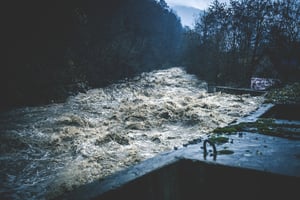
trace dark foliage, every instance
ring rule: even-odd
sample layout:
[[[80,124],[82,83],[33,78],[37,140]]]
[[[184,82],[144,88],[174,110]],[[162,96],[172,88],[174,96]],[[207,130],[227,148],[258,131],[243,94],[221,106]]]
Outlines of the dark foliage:
[[[125,77],[129,77],[137,73],[174,64],[178,54],[182,29],[179,18],[170,11],[164,1],[146,0],[112,0],[108,1],[84,0],[48,0],[40,1],[36,0],[20,1],[11,1],[3,6],[5,23],[1,29],[4,33],[3,42],[5,57],[1,62],[1,103],[1,107],[21,105],[35,105],[41,103],[64,100],[70,94],[83,90],[87,87],[99,87]]]
[[[249,87],[251,76],[258,76],[263,77],[268,76],[272,78],[280,78],[283,82],[287,82],[300,80],[300,5],[298,0],[239,0],[231,0],[229,4],[221,3],[215,0],[211,5],[207,11],[196,20],[196,25],[195,29],[186,31],[185,35],[186,51],[184,59],[189,71],[197,74],[201,77],[215,84],[243,86]]]
[[[106,2],[93,0],[32,0],[22,1],[12,0],[2,5],[2,44],[4,59],[1,59],[0,88],[1,94],[0,109],[13,106],[45,104],[54,101],[62,101],[68,96],[91,87],[101,87],[121,79],[146,71],[172,66],[179,63],[187,67],[187,70],[214,84],[249,87],[251,76],[278,78],[285,82],[300,81],[300,5],[297,0],[231,0],[228,5],[215,0],[205,12],[200,14],[193,31],[187,28],[183,30],[179,19],[168,7],[164,0],[111,0]]]

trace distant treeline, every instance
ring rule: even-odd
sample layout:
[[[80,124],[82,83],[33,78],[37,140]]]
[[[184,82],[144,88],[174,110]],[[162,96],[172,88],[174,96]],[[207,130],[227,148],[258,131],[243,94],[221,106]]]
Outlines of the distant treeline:
[[[182,27],[179,18],[169,9],[164,1],[146,0],[111,0],[107,1],[85,0],[38,0],[16,1],[12,0],[4,5],[5,25],[0,29],[4,31],[4,38],[5,60],[1,61],[1,103],[0,107],[19,105],[32,105],[65,99],[70,94],[83,90],[87,87],[100,87],[122,78],[131,76],[142,71],[147,71],[173,65],[179,56],[180,39],[182,35]]]
[[[190,72],[194,73],[214,84],[227,84],[241,86],[249,86],[251,76],[279,78],[284,82],[300,80],[300,5],[299,0],[231,0],[229,4],[221,3],[215,0],[208,9],[196,21],[196,27],[192,30],[186,30],[185,35],[185,51],[184,58],[185,64]]]

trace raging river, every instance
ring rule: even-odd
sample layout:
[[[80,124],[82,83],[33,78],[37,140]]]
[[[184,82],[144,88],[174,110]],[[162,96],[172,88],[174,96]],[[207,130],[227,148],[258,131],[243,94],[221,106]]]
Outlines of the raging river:
[[[108,175],[161,153],[178,148],[184,148],[184,145],[209,133],[215,128],[224,126],[254,111],[263,103],[264,97],[254,97],[247,95],[233,95],[221,93],[208,93],[206,83],[187,73],[181,68],[172,68],[142,74],[134,78],[103,88],[90,90],[68,98],[65,103],[36,107],[26,107],[0,113],[0,199],[50,199],[62,193],[73,189],[81,185],[103,178]]]

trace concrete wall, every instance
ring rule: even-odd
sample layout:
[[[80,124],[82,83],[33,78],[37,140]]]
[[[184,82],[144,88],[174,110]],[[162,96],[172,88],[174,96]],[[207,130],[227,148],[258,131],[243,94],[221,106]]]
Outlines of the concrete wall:
[[[279,199],[291,199],[294,195],[298,195],[297,189],[300,183],[300,178],[272,174],[254,170],[230,167],[190,160],[181,160],[176,163],[169,165],[145,175],[115,190],[111,190],[96,199],[105,200],[125,199],[132,200],[178,200],[201,199],[262,199],[263,197]]]

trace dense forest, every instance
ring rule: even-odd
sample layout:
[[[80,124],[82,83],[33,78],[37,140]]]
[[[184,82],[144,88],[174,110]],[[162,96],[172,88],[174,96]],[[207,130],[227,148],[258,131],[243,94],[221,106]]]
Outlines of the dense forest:
[[[221,3],[215,0],[208,9],[196,21],[196,25],[194,29],[185,31],[185,64],[190,72],[198,74],[201,77],[214,84],[220,84],[240,86],[249,86],[250,78],[252,76],[275,78],[279,78],[283,83],[287,82],[300,80],[300,5],[299,0],[231,0],[229,4]]]
[[[10,1],[3,6],[4,22],[2,26],[4,57],[1,62],[0,84],[1,94],[0,108],[4,109],[12,106],[33,105],[61,101],[71,95],[89,88],[102,87],[115,81],[130,77],[141,72],[177,65],[185,66],[189,72],[195,74],[211,83],[216,84],[242,86],[249,86],[250,77],[254,76],[279,78],[284,82],[300,80],[300,7],[299,0],[231,0],[229,4],[220,3],[216,0],[211,5],[195,22],[196,26],[192,29],[182,27],[180,19],[168,6],[164,0],[111,0],[107,2],[92,0],[29,0],[27,1]]]
[[[164,1],[146,0],[111,0],[106,2],[91,0],[48,0],[42,1],[30,0],[28,1],[11,1],[5,5],[5,16],[6,22],[3,29],[5,33],[5,59],[1,64],[1,107],[20,105],[33,105],[62,100],[72,93],[84,90],[88,87],[100,87],[120,79],[128,77],[141,72],[155,69],[174,64],[178,56],[182,31],[180,20],[168,7]]]

